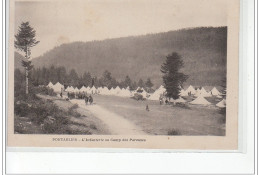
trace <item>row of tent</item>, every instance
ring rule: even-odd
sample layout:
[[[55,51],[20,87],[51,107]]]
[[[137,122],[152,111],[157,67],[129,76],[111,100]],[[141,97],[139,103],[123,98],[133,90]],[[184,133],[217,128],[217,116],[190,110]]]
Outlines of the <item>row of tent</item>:
[[[212,104],[203,97],[206,97],[215,96],[218,98],[222,98],[222,94],[218,91],[216,87],[213,87],[211,91],[209,92],[206,91],[203,87],[200,89],[195,90],[195,88],[190,85],[186,90],[182,89],[181,90],[179,99],[173,100],[174,102],[179,103],[184,103],[188,102],[181,97],[189,96],[189,94],[193,95],[197,98],[190,102],[191,104],[202,105],[210,105]],[[166,90],[163,86],[160,86],[153,94],[152,93],[148,99],[153,100],[157,100],[161,98],[165,94]],[[222,108],[226,106],[226,102],[225,99],[222,99],[218,104],[217,102],[216,106],[221,107]]]
[[[90,94],[112,95],[114,95],[124,97],[132,97],[137,92],[143,96],[143,97],[148,99],[151,100],[155,100],[157,101],[165,95],[166,89],[161,85],[155,92],[151,94],[147,93],[144,89],[139,87],[134,91],[130,91],[129,87],[125,88],[122,88],[122,89],[118,86],[115,88],[108,89],[107,87],[101,87],[97,88],[94,86],[90,88],[91,87],[87,87],[83,86],[80,89],[69,86],[68,86],[65,90],[63,85],[58,82],[54,85],[50,82],[47,86],[47,87],[52,88],[55,92],[59,93],[64,90],[67,92],[72,92],[76,93],[83,92]],[[215,97],[222,98],[222,94],[218,91],[216,87],[213,87],[211,91],[207,92],[203,87],[200,89],[195,90],[195,88],[194,87],[190,85],[186,90],[182,89],[181,90],[180,94],[180,98],[176,100],[174,100],[174,102],[179,103],[186,103],[186,101],[181,97],[188,96],[189,96],[189,94],[193,95],[198,98],[190,102],[191,104],[204,105],[210,105],[211,103],[207,101],[204,97],[217,96]],[[225,107],[225,99],[221,99],[223,100],[216,104],[216,106],[221,107]],[[138,90],[142,90],[140,91],[138,92]]]

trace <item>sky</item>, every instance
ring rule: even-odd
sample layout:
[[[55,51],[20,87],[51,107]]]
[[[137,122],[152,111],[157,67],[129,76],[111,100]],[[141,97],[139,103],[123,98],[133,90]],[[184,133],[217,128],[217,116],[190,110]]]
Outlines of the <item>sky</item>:
[[[72,0],[46,0],[44,1],[19,1],[15,2],[15,33],[17,33],[20,23],[29,21],[30,25],[36,30],[36,39],[41,42],[32,49],[32,57],[36,57],[41,55],[55,47],[65,43],[80,41],[105,40],[103,39],[142,35],[150,33],[158,33],[185,28],[207,26],[227,26],[227,9],[226,0]]]

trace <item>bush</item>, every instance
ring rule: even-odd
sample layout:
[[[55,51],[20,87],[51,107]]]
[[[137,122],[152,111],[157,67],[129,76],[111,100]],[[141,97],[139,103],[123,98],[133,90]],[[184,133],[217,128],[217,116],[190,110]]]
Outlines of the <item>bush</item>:
[[[29,112],[30,109],[28,105],[29,104],[23,103],[19,101],[20,102],[15,102],[14,107],[14,112],[15,114],[21,116],[19,117],[23,117],[26,116]]]
[[[54,92],[54,90],[48,87],[42,86],[38,86],[40,87],[35,87],[33,90],[35,94],[39,94],[38,93],[43,95],[56,96],[58,95]]]
[[[168,131],[168,135],[181,135],[181,132],[179,130],[175,129],[172,129]]]
[[[97,128],[94,124],[90,124],[90,126],[89,127],[94,130],[98,129]]]
[[[145,99],[141,94],[137,93],[136,92],[132,98],[138,101],[141,100],[145,100]]]

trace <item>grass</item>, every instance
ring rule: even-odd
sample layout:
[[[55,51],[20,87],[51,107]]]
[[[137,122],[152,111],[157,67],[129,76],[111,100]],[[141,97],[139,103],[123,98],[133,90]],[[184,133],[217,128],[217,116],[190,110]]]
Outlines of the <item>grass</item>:
[[[14,118],[14,128],[15,128],[14,132],[18,134],[77,134],[93,134],[88,130],[92,129],[87,130],[88,126],[84,125],[86,129],[82,130],[72,129],[68,126],[76,125],[70,120],[74,117],[78,118],[82,115],[75,110],[79,107],[77,105],[73,105],[67,111],[58,107],[52,100],[46,99],[41,99],[36,96],[32,91],[29,95],[25,96],[23,92],[20,93],[20,95],[15,97],[14,108],[15,117]],[[35,92],[41,92],[42,88]]]
[[[98,95],[94,96],[95,103],[105,108],[122,116],[135,124],[141,128],[146,132],[153,135],[169,135],[169,128],[173,128],[183,135],[225,135],[225,121],[219,122],[225,115],[219,112],[219,108],[212,106],[208,107],[185,104],[185,106],[159,105],[159,101],[152,101],[148,100],[144,101],[137,101],[133,99],[129,98],[125,98],[113,96],[107,96]],[[150,111],[146,111],[146,105],[150,106],[149,107]]]

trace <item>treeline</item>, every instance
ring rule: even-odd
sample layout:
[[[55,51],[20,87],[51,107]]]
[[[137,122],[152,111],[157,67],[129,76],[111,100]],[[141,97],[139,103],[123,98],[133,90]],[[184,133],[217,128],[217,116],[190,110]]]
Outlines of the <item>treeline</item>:
[[[129,90],[134,90],[138,87],[144,88],[145,90],[149,92],[153,92],[154,91],[153,86],[153,84],[150,78],[149,78],[145,80],[141,79],[140,78],[138,82],[134,81],[127,75],[124,80],[119,81],[114,77],[112,76],[111,72],[110,72],[106,70],[103,72],[102,76],[98,78],[99,77],[94,76],[89,72],[84,72],[83,75],[78,75],[77,71],[75,69],[71,69],[71,70],[67,72],[65,68],[66,67],[60,66],[61,67],[56,67],[52,65],[48,68],[44,67],[40,68],[33,68],[31,72],[29,74],[29,78],[32,85],[36,86],[43,85],[47,85],[50,81],[54,84],[58,82],[62,83],[65,87],[71,86],[80,88],[84,85],[86,87],[93,87],[91,86],[100,87],[108,87],[109,89],[114,88],[118,86],[121,88],[125,88],[129,87],[131,89]],[[15,81],[23,81],[24,76],[23,75],[24,73],[18,69],[16,69],[15,72]]]

